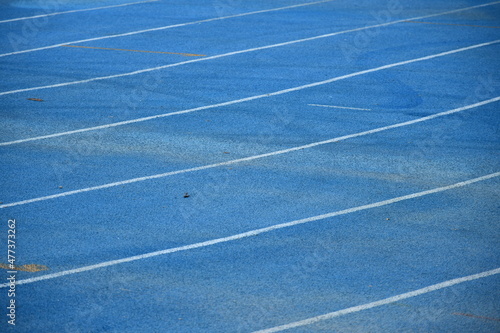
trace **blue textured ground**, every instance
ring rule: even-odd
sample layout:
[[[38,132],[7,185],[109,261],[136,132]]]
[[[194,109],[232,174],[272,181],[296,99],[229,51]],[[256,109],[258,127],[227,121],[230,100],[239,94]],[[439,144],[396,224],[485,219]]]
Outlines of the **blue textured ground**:
[[[500,2],[453,13],[190,63],[140,74],[18,92],[14,91],[125,73],[217,55],[480,5],[487,1],[338,0],[230,18],[226,16],[300,4],[301,0],[246,1],[238,0],[162,0],[151,2],[0,23],[0,66],[1,143],[1,192],[1,263],[7,264],[7,219],[16,219],[16,265],[34,264],[48,266],[47,271],[17,273],[17,281],[218,238],[454,184],[500,171],[499,140],[499,100],[453,114],[338,142],[247,161],[26,203],[22,201],[121,181],[212,164],[278,151],[412,120],[500,97],[500,43],[496,42],[457,53],[367,73],[326,84],[272,96],[120,126],[24,142],[15,141],[243,99],[500,39]],[[20,285],[16,289],[16,326],[7,324],[8,288],[1,289],[1,331],[38,332],[249,332],[282,325],[397,295],[452,279],[500,268],[499,193],[497,177],[463,187],[201,248],[152,257]],[[500,332],[500,278],[497,274],[408,299],[296,328],[289,332]],[[122,4],[124,0],[78,1],[57,0],[43,6],[35,0],[0,1],[0,21],[28,16]],[[92,38],[220,17],[222,19],[125,36],[73,44],[114,50],[62,46],[16,54],[9,53]],[[205,57],[145,52],[121,51],[116,49],[197,54]]]

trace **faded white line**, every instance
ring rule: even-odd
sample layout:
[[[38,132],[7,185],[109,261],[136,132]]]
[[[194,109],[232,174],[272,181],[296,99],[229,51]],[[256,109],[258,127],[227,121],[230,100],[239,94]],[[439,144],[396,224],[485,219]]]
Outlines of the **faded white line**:
[[[310,106],[324,107],[329,108],[337,108],[341,109],[358,110],[365,111],[369,111],[372,109],[360,108],[353,107],[337,106],[329,105],[311,104],[307,104]]]
[[[0,96],[10,94],[35,90],[61,87],[70,85],[87,83],[95,81],[135,75],[191,63],[209,60],[246,53],[295,44],[298,43],[354,32],[391,25],[393,24],[406,22],[408,20],[415,20],[443,15],[459,12],[500,3],[500,1],[490,3],[434,14],[406,19],[380,24],[336,32],[307,38],[259,47],[236,51],[204,58],[187,61],[161,66],[125,73],[88,79],[51,85],[20,89],[11,91],[1,92]],[[15,54],[40,50],[68,45],[69,44],[81,43],[96,40],[140,33],[146,31],[141,31],[118,35],[101,37],[84,40],[70,42],[29,50],[21,51],[5,54],[0,54],[0,57]],[[224,18],[212,19],[176,25],[160,28],[163,29],[215,20]],[[263,11],[248,13],[223,18],[247,15],[263,12]],[[316,3],[310,3],[295,6],[302,6]],[[283,8],[277,8],[272,10],[280,10]]]
[[[488,271],[450,280],[416,290],[380,300],[357,306],[352,307],[345,309],[314,317],[288,324],[253,332],[254,333],[271,333],[278,332],[294,328],[313,324],[322,321],[349,314],[393,303],[410,298],[453,286],[458,284],[475,280],[495,275],[500,273],[500,268],[496,268]]]
[[[0,57],[8,56],[25,53],[51,49],[70,44],[76,44],[112,38],[128,36],[149,32],[158,31],[174,28],[197,24],[239,17],[270,12],[283,10],[312,5],[334,1],[336,0],[324,0],[322,1],[305,3],[283,7],[275,8],[244,13],[221,17],[207,19],[189,22],[171,25],[153,28],[141,30],[118,34],[98,37],[74,41],[67,42],[31,49],[17,51],[8,53],[0,54]],[[412,18],[407,20],[413,20]]]
[[[71,191],[15,202],[0,205],[0,208],[5,208],[28,204],[36,202],[59,198],[82,193],[114,187],[144,181],[161,178],[186,173],[204,170],[233,164],[255,160],[267,157],[274,156],[311,148],[318,146],[376,133],[391,129],[402,127],[425,121],[439,117],[452,114],[495,102],[500,101],[500,96],[495,98],[447,111],[424,117],[409,121],[391,125],[353,134],[343,136],[309,144],[272,152],[224,162],[186,169],[179,170],[150,176],[135,178],[127,180]]]
[[[349,78],[374,72],[387,69],[412,63],[427,60],[452,54],[469,50],[494,44],[500,42],[500,40],[493,41],[445,52],[410,60],[395,63],[371,69],[361,71],[313,83],[274,92],[240,99],[201,107],[162,114],[119,122],[103,125],[75,130],[28,138],[5,142],[0,143],[0,146],[4,146],[57,137],[90,131],[98,130],[136,123],[176,115],[211,109],[235,104],[278,95],[318,86]],[[195,62],[206,58],[192,60],[186,62]]]
[[[375,208],[428,195],[466,186],[500,176],[500,172],[498,172],[446,186],[394,198],[369,204],[329,213],[292,221],[246,232],[230,236],[192,244],[143,254],[115,260],[107,261],[101,263],[64,271],[16,281],[17,285],[25,284],[45,280],[61,277],[67,275],[79,273],[133,261],[140,260],[161,255],[200,248],[231,241],[255,236],[276,230],[316,221],[369,209]],[[8,287],[8,283],[0,284],[0,288]]]
[[[139,4],[141,4],[159,1],[157,0],[148,0],[146,1],[142,1],[138,2],[128,3],[117,5],[104,6],[100,7],[91,8],[74,10],[44,14],[26,17],[24,17],[9,19],[0,21],[0,23],[4,23],[23,20],[33,19],[52,16],[78,12],[91,11],[105,9],[121,7]]]

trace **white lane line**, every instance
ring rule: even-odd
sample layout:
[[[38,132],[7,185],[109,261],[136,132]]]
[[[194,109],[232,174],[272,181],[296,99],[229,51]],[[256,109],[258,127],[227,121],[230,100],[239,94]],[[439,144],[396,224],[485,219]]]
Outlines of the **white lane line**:
[[[99,37],[56,44],[48,46],[25,50],[17,51],[9,53],[0,54],[0,57],[9,56],[19,54],[44,50],[58,47],[70,44],[75,44],[104,39],[127,36],[148,32],[161,30],[184,26],[231,18],[267,12],[270,11],[275,11],[294,7],[310,5],[325,2],[334,1],[332,0],[331,0],[303,4],[292,6],[246,13],[197,21],[184,23],[149,29],[107,36]],[[271,45],[263,48],[258,48],[250,49],[246,52],[256,51],[262,49],[287,45],[323,38],[329,37],[341,34],[360,31],[375,28],[387,26],[400,23],[405,23],[409,20],[416,20],[439,16],[446,15],[492,5],[499,4],[499,1],[489,3],[442,12],[428,15],[410,18],[374,25],[337,32],[317,36],[288,42]],[[241,51],[233,54],[245,53]]]
[[[120,7],[146,3],[159,1],[157,0],[146,0],[148,1],[144,1],[128,3],[117,5],[104,6],[100,7],[91,8],[83,9],[58,12],[46,14],[37,15],[33,16],[10,19],[0,21],[0,23],[4,23],[23,20],[33,19],[52,16],[78,12],[91,11],[104,9]]]
[[[244,162],[255,160],[267,157],[274,156],[311,148],[318,146],[363,136],[380,132],[387,130],[406,126],[443,116],[467,110],[491,103],[500,101],[500,95],[498,97],[455,109],[408,121],[353,134],[347,135],[309,144],[263,154],[203,166],[185,169],[159,174],[131,179],[87,188],[64,192],[53,195],[46,196],[5,204],[0,205],[0,209],[5,208],[33,203],[77,194],[92,191],[104,189],[144,181],[161,178],[186,173],[204,170]]]
[[[307,104],[310,106],[324,107],[329,108],[334,108],[345,109],[354,110],[371,111],[371,109],[359,108],[352,107],[338,106],[329,105],[311,104]]]
[[[287,89],[265,94],[253,96],[236,100],[200,107],[184,110],[129,120],[92,127],[69,131],[56,133],[42,136],[28,138],[5,142],[1,142],[0,146],[4,146],[57,137],[90,131],[99,130],[156,119],[166,117],[194,112],[198,111],[211,109],[269,97],[288,93],[326,84],[345,79],[378,71],[387,69],[412,63],[427,60],[452,54],[469,50],[494,44],[500,42],[500,40],[484,43],[423,57],[395,63],[336,77],[326,80],[304,85]],[[190,62],[199,61],[197,59],[186,62]],[[203,60],[208,58],[199,58]]]
[[[162,250],[110,261],[78,268],[16,281],[17,285],[25,284],[50,279],[61,277],[67,275],[79,273],[105,267],[143,259],[161,255],[200,248],[231,241],[255,236],[276,230],[316,221],[369,209],[375,208],[399,202],[449,190],[473,184],[500,176],[500,172],[490,174],[450,185],[394,198],[369,204],[329,213],[306,218],[262,228],[226,237],[214,239],[206,241],[169,249]],[[2,283],[0,288],[8,287],[8,283]]]
[[[254,333],[271,333],[278,332],[294,328],[308,325],[333,318],[353,313],[396,302],[449,287],[462,283],[471,281],[495,275],[500,273],[500,268],[496,268],[488,271],[450,280],[398,295],[362,305],[352,307],[337,311],[288,324],[253,332]]]
[[[283,10],[329,2],[336,0],[324,0],[322,1],[311,2],[288,6],[244,13],[221,17],[218,17],[183,23],[153,28],[141,30],[118,34],[98,37],[74,41],[67,42],[31,49],[17,51],[8,53],[0,54],[0,57],[8,56],[25,53],[51,49],[70,44],[75,44],[106,39],[120,37],[129,36],[143,33],[163,30],[191,25],[234,18],[270,12]]]
[[[241,54],[290,45],[303,42],[354,32],[391,25],[393,24],[405,22],[408,20],[415,20],[454,13],[495,4],[500,3],[500,1],[492,3],[470,7],[419,17],[394,21],[386,23],[347,30],[296,40],[286,42],[248,49],[197,59],[161,66],[144,69],[131,72],[88,79],[57,84],[27,88],[3,92],[0,93],[0,96],[10,94],[43,89],[54,88],[78,84],[82,84],[100,80],[103,80],[141,74],[149,72],[187,64]],[[67,46],[68,44],[79,43],[94,40],[114,37],[112,36],[102,37],[65,43],[32,50],[40,50],[54,47]],[[0,54],[0,57],[17,53],[17,52],[6,54]],[[26,51],[19,51],[18,53],[28,52]],[[245,15],[249,15],[252,13],[247,13]],[[241,17],[243,14],[239,14]],[[178,25],[168,27],[174,27]]]

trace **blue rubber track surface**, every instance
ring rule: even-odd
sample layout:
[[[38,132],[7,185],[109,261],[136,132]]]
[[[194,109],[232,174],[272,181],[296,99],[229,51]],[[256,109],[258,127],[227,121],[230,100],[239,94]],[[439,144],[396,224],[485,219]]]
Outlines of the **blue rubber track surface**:
[[[500,332],[500,250],[499,211],[500,1],[362,0],[307,1],[303,0],[168,0],[145,1],[103,0],[0,1],[0,159],[0,332]],[[14,275],[17,285],[10,284],[8,278]]]

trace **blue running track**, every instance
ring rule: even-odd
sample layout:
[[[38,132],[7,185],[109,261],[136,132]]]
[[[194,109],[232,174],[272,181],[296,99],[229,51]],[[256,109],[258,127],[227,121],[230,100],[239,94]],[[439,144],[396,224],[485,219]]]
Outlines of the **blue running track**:
[[[128,0],[0,0],[0,101],[1,109],[0,152],[0,332],[9,332],[393,332],[500,332],[500,1],[474,0],[326,0],[252,0]]]

